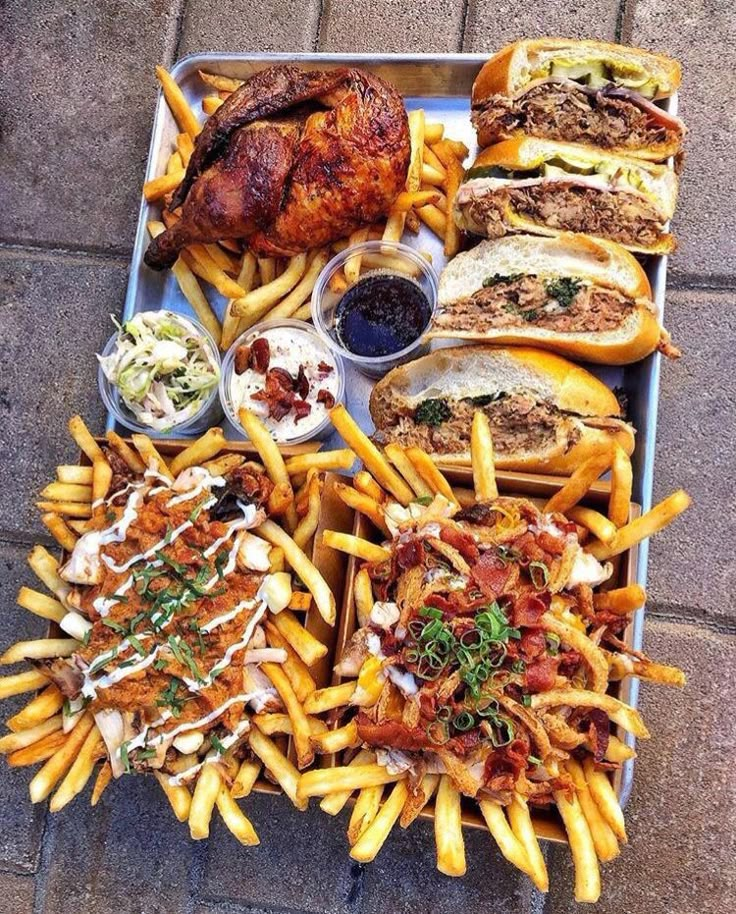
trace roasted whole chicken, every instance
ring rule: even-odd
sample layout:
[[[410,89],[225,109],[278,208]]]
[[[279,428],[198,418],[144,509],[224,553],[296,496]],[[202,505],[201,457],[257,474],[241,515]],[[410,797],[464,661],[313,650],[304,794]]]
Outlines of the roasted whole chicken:
[[[379,77],[360,70],[304,71],[292,66],[274,66],[255,75],[234,92],[206,123],[199,135],[184,178],[168,207],[172,212],[180,207],[179,219],[151,243],[144,259],[152,269],[171,267],[182,248],[191,243],[244,238],[256,254],[287,256],[334,241],[384,216],[404,186],[411,152],[406,111],[398,91]]]

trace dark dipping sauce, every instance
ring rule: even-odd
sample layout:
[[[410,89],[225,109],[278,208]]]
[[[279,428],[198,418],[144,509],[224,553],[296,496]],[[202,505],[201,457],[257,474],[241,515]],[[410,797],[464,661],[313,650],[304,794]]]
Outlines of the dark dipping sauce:
[[[338,341],[344,348],[356,355],[374,357],[389,355],[403,350],[418,339],[429,323],[431,316],[431,305],[426,295],[417,283],[408,278],[393,274],[379,274],[366,276],[345,292],[337,306],[335,318],[335,330]]]

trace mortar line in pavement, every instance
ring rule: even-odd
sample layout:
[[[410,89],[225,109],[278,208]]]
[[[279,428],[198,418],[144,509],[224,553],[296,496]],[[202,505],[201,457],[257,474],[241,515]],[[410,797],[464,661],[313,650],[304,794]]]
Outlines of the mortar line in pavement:
[[[54,256],[89,260],[94,259],[106,263],[129,266],[133,250],[115,249],[106,250],[88,246],[68,247],[27,240],[17,241],[0,238],[0,256],[12,256],[16,257],[31,256],[38,258],[46,258]]]
[[[691,627],[703,629],[715,634],[731,636],[736,635],[736,619],[718,618],[699,611],[680,607],[675,604],[660,605],[657,609],[647,610],[645,620],[686,625]]]
[[[617,43],[621,43],[624,24],[625,11],[627,0],[619,0],[615,28],[614,39]]]
[[[319,49],[321,38],[322,26],[326,0],[320,0],[319,7],[319,12],[317,22],[315,35],[312,44],[312,51],[316,53]]]
[[[171,62],[174,63],[178,60],[182,36],[187,4],[187,0],[181,0],[176,17],[172,47]]]
[[[617,41],[624,44],[630,44],[633,30],[633,25],[634,9],[636,4],[636,0],[621,0],[620,19],[617,25]]]
[[[464,0],[461,18],[460,39],[458,51],[462,52],[465,46],[465,37],[469,10],[470,0]]]
[[[0,530],[0,546],[32,546],[37,544],[48,546],[57,546],[56,541],[51,537],[42,533],[37,534],[27,533],[20,531],[4,531]]]
[[[46,907],[46,897],[51,857],[51,841],[48,837],[50,830],[49,826],[51,813],[46,805],[42,834],[41,832],[40,849],[37,870],[35,878],[35,888],[32,914],[42,914]]]
[[[736,288],[736,276],[729,274],[714,274],[680,273],[670,271],[668,275],[668,290],[674,290],[691,289],[713,291],[731,291]]]

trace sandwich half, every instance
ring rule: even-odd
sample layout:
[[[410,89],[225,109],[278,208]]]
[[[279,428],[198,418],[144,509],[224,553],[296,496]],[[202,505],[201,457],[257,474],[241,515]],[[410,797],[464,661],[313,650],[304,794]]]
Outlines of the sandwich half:
[[[488,416],[493,438],[496,464],[499,468],[564,475],[571,473],[582,461],[617,442],[630,455],[634,446],[634,429],[623,420],[618,400],[609,388],[589,372],[559,356],[528,348],[499,348],[487,346],[445,347],[391,371],[375,386],[369,404],[378,442],[420,447],[442,462],[466,464],[470,461],[471,426],[474,413],[478,408]]]
[[[681,84],[681,70],[678,62],[666,56],[641,49],[591,40],[545,38],[522,40],[502,49],[484,65],[474,83],[472,95],[472,120],[482,147],[521,135],[593,145],[612,152],[653,161],[661,161],[679,152],[685,132],[683,121],[661,109],[653,100],[671,96]]]
[[[466,174],[455,200],[454,217],[459,227],[473,234],[494,238],[514,233],[526,233],[556,236],[565,231],[582,233],[618,242],[631,251],[649,254],[667,253],[675,249],[675,238],[664,230],[674,211],[679,187],[675,172],[665,166],[606,153],[594,147],[523,137],[502,142],[483,151]]]
[[[556,238],[527,235],[515,235],[479,243],[474,249],[458,254],[444,269],[440,278],[437,310],[430,336],[500,344],[535,346],[585,361],[616,365],[638,361],[659,348],[669,357],[679,354],[658,322],[648,279],[635,257],[616,243],[565,232]]]

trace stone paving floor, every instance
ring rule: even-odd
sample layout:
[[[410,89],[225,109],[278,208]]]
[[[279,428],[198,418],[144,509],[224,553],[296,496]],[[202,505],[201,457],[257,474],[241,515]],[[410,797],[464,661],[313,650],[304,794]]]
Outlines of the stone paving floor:
[[[684,484],[696,500],[688,521],[658,538],[652,547],[646,645],[654,655],[684,666],[690,681],[684,694],[643,687],[642,709],[655,738],[641,747],[629,810],[630,844],[605,872],[600,911],[622,914],[723,914],[736,899],[734,758],[736,733],[731,703],[736,701],[736,563],[733,556],[736,462],[732,444],[736,406],[734,371],[736,260],[731,171],[736,99],[736,24],[728,0],[552,0],[538,4],[483,0],[271,0],[261,4],[249,0],[65,0],[5,0],[0,31],[2,117],[0,199],[0,583],[2,606],[0,641],[40,635],[43,624],[14,605],[15,590],[32,579],[24,563],[28,544],[43,538],[30,505],[54,464],[75,456],[64,429],[69,414],[79,410],[94,428],[102,428],[103,412],[95,391],[94,355],[108,334],[108,314],[121,309],[156,94],[153,67],[197,50],[491,51],[521,35],[560,34],[618,39],[676,54],[685,68],[680,110],[691,129],[676,228],[681,247],[671,264],[666,323],[686,352],[681,364],[664,366],[655,495]],[[563,914],[577,908],[571,898],[571,868],[564,848],[547,851],[553,890],[544,900],[504,863],[483,833],[467,834],[469,872],[465,881],[450,881],[433,870],[433,835],[425,823],[391,837],[375,864],[361,873],[352,868],[345,850],[344,823],[313,812],[301,818],[286,804],[259,797],[248,804],[264,843],[247,852],[218,826],[209,844],[195,844],[172,818],[157,786],[136,778],[109,790],[95,811],[80,801],[53,818],[27,801],[27,772],[12,772],[0,765],[0,913],[237,914],[272,911],[381,913],[470,911]]]

